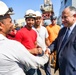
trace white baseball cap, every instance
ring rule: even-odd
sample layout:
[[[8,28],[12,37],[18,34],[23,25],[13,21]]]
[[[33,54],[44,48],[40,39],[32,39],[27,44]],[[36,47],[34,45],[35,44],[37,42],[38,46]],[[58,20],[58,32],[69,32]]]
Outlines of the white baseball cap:
[[[0,1],[0,16],[4,16],[6,14],[10,14],[10,15],[14,14],[12,8],[8,8],[6,4],[4,2]]]
[[[27,10],[24,17],[27,18],[32,17],[30,18],[35,18],[36,16],[35,11],[31,9]]]
[[[36,16],[37,17],[41,17],[41,13],[38,11],[35,12]]]

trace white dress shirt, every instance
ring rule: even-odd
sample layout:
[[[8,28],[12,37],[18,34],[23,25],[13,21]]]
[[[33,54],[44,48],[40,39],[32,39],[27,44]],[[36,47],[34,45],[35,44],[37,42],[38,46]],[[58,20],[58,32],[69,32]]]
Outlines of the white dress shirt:
[[[69,37],[72,31],[76,25],[76,21],[73,25],[71,25],[69,33]]]
[[[29,70],[31,68],[36,69],[40,66],[43,66],[46,62],[47,64],[48,58],[48,57],[49,56],[45,55],[41,57],[35,56],[30,53],[29,52],[22,44],[17,41],[13,40],[10,40],[6,38],[6,37],[1,34],[0,35],[0,75],[26,75],[23,70],[24,70],[23,67],[26,66],[26,69]]]

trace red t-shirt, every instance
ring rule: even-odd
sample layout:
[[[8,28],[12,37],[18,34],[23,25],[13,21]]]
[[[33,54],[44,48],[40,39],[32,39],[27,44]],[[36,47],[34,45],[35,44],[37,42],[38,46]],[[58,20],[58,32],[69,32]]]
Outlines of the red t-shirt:
[[[16,33],[15,39],[20,42],[28,49],[36,48],[35,47],[36,42],[37,38],[37,34],[33,29],[29,30],[25,27],[21,29]]]

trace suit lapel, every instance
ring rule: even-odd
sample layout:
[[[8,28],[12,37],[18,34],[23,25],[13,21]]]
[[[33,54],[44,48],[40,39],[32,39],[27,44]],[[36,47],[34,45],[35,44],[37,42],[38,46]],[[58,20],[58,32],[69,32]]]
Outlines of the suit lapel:
[[[64,35],[62,36],[61,37],[58,50],[60,50],[63,39]]]
[[[73,30],[65,43],[61,49],[63,49],[69,41],[70,39],[71,41],[71,39],[76,33],[76,25]],[[62,44],[62,41],[61,42]],[[61,45],[60,44],[60,46],[61,46]],[[59,50],[60,52],[60,49]]]
[[[76,25],[73,30],[65,43],[64,46],[70,41],[68,40],[72,40],[71,39],[74,35],[75,33],[76,35]]]
[[[59,46],[58,51],[60,50],[63,39],[65,33],[67,28],[65,27],[60,34],[59,43],[58,42]]]

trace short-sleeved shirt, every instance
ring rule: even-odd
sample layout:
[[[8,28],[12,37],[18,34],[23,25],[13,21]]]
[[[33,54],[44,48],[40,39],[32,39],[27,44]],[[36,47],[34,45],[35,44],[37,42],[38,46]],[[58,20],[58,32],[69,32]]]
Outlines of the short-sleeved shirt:
[[[23,44],[27,49],[31,49],[35,48],[36,41],[37,39],[37,35],[36,31],[32,30],[34,29],[29,30],[25,27],[21,29],[17,32],[17,33],[15,37],[15,39]]]
[[[37,33],[37,44],[42,47],[42,48],[45,52],[46,49],[46,46],[45,39],[48,38],[48,34],[47,30],[44,26],[40,26],[39,30],[38,28],[37,30],[34,26],[33,28]]]
[[[46,27],[49,35],[48,39],[49,38],[51,44],[54,40],[55,40],[58,35],[60,28],[60,26],[58,25],[53,25],[51,24]]]

